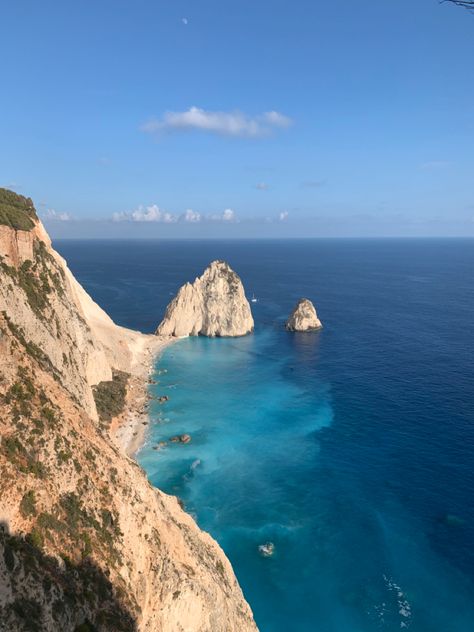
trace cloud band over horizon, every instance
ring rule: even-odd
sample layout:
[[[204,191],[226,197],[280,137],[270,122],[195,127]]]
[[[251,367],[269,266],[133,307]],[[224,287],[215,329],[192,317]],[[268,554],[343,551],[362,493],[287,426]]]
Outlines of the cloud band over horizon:
[[[153,118],[140,127],[144,133],[155,134],[174,132],[200,131],[222,136],[249,138],[255,138],[269,136],[276,130],[290,127],[293,123],[292,119],[274,110],[255,116],[250,116],[236,110],[231,112],[217,111],[209,111],[194,106],[183,112],[166,111],[161,118]]]
[[[154,204],[149,206],[140,205],[137,209],[129,212],[117,212],[112,215],[112,221],[116,223],[119,222],[138,222],[145,223],[149,222],[158,223],[171,224],[182,223],[219,222],[234,223],[239,221],[237,218],[234,210],[229,208],[225,209],[222,213],[204,215],[191,209],[187,209],[183,214],[175,214],[162,210],[158,205]]]

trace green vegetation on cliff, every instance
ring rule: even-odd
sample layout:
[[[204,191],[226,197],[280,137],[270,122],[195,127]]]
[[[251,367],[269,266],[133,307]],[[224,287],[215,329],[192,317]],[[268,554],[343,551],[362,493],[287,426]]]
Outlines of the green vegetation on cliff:
[[[7,189],[0,188],[0,225],[5,225],[17,230],[30,231],[34,226],[34,221],[38,220],[32,200]]]
[[[74,561],[64,556],[62,560],[45,553],[41,546],[41,539],[34,530],[27,538],[9,533],[8,526],[0,521],[0,550],[3,554],[4,563],[0,569],[0,579],[12,592],[16,599],[0,606],[0,629],[9,631],[40,632],[47,630],[73,630],[77,632],[99,632],[97,631],[132,632],[138,630],[133,616],[121,601],[117,588],[113,586],[106,573],[89,557]],[[80,621],[78,625],[72,629],[73,621]]]
[[[71,621],[76,622],[78,631],[130,632],[135,630],[136,603],[127,594],[125,581],[118,579],[112,584],[109,578],[110,570],[123,567],[122,550],[123,545],[118,513],[110,500],[109,481],[119,473],[112,468],[98,486],[91,490],[92,474],[98,466],[96,461],[99,451],[92,446],[86,450],[83,437],[71,425],[71,421],[48,396],[38,375],[39,365],[27,362],[17,365],[17,373],[0,381],[0,422],[8,420],[8,425],[3,427],[0,445],[0,479],[5,489],[17,492],[19,499],[19,514],[27,524],[20,534],[11,533],[9,526],[0,520],[0,588],[9,587],[14,597],[0,604],[0,630],[40,632],[47,630],[73,630]],[[9,334],[9,324],[0,311],[0,329],[7,356],[14,357],[18,354],[17,339]],[[58,476],[74,482],[74,490],[68,489],[52,495]],[[48,554],[52,550],[56,552],[55,557]]]
[[[36,240],[34,244],[34,260],[26,260],[17,268],[6,263],[5,259],[0,254],[0,271],[8,275],[11,282],[17,285],[25,292],[29,305],[37,317],[44,321],[49,321],[51,314],[47,313],[50,306],[50,299],[55,293],[61,298],[64,294],[64,272],[51,255],[42,241]]]
[[[117,370],[113,370],[113,379],[110,381],[103,381],[93,387],[93,393],[99,417],[102,422],[110,422],[115,417],[123,412],[125,405],[127,383],[129,378],[129,373]]]

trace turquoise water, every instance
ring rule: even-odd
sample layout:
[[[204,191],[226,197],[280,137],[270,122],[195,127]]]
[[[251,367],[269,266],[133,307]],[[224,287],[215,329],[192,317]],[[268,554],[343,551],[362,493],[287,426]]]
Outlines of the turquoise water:
[[[292,372],[315,373],[320,335],[285,336],[288,344],[280,351],[277,347],[279,334],[271,329],[247,338],[228,340],[189,339],[178,342],[164,353],[154,378],[160,382],[150,390],[156,395],[166,394],[171,398],[166,405],[152,404],[153,429],[138,458],[153,484],[180,497],[202,527],[215,536],[229,556],[262,630],[316,630],[361,631],[370,629],[469,630],[474,618],[469,602],[470,586],[430,551],[428,543],[395,498],[387,498],[385,513],[366,505],[357,480],[348,482],[344,472],[333,472],[321,453],[321,434],[330,432],[334,417],[330,385],[315,375],[310,391],[291,377]],[[156,452],[152,446],[182,432],[192,435],[191,444],[170,444]],[[257,546],[268,541],[275,543],[274,558],[262,558]],[[352,471],[351,453],[341,465]],[[380,481],[391,497],[389,480]]]
[[[413,632],[469,632],[474,629],[474,372],[472,315],[474,306],[474,242],[467,240],[339,240],[298,242],[164,243],[60,244],[72,268],[93,295],[123,325],[152,330],[172,293],[214,258],[226,258],[241,275],[250,296],[254,291],[260,300],[253,308],[257,333],[241,339],[186,339],[168,348],[158,363],[152,393],[170,396],[167,404],[152,403],[150,433],[138,459],[153,483],[168,492],[180,496],[199,524],[218,540],[229,557],[262,632],[364,632],[409,629]],[[297,298],[307,295],[315,301],[325,328],[317,334],[288,334],[282,324]],[[186,432],[192,436],[191,444],[169,444],[162,450],[153,450],[158,442]],[[263,558],[257,547],[268,540],[275,544],[274,557]]]

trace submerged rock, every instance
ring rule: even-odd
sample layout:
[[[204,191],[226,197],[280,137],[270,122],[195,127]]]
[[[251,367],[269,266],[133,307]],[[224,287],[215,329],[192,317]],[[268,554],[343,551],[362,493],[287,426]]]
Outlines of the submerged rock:
[[[165,441],[160,441],[157,445],[153,446],[153,449],[156,450],[160,450],[167,446],[167,442]]]
[[[183,443],[185,444],[191,442],[191,436],[188,434],[184,434],[180,435],[177,435],[170,438],[170,442],[177,443]]]
[[[314,331],[322,328],[322,324],[317,315],[316,310],[312,302],[306,298],[301,298],[296,305],[286,323],[286,329],[289,331]]]
[[[167,307],[165,315],[156,331],[156,335],[173,336],[178,337],[202,335],[212,337],[231,337],[245,335],[253,331],[254,323],[250,308],[241,280],[225,261],[214,261],[207,267],[202,276],[197,278],[192,284],[186,283]]]
[[[443,519],[444,523],[448,526],[457,527],[462,526],[465,524],[465,520],[462,518],[454,514],[446,514]]]
[[[275,544],[271,542],[267,542],[263,544],[258,546],[258,550],[260,554],[264,557],[270,557],[274,554],[275,548]]]

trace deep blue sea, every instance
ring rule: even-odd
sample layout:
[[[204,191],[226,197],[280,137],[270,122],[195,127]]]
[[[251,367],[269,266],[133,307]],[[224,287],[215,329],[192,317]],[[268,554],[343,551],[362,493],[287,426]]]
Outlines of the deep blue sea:
[[[474,240],[342,240],[161,242],[63,241],[55,244],[85,287],[119,324],[151,332],[160,321],[167,303],[183,282],[194,279],[213,258],[226,259],[242,278],[248,295],[259,297],[253,307],[255,334],[239,339],[185,339],[168,348],[156,366],[154,393],[169,395],[169,403],[151,408],[152,423],[147,442],[137,457],[153,484],[182,498],[188,511],[219,541],[230,559],[262,632],[361,632],[407,630],[414,632],[472,632],[474,623]],[[325,328],[316,334],[289,334],[283,324],[297,299],[304,295],[314,302]],[[153,451],[152,446],[179,433],[190,433],[193,442]],[[268,540],[276,544],[273,557],[261,557],[257,547]]]

